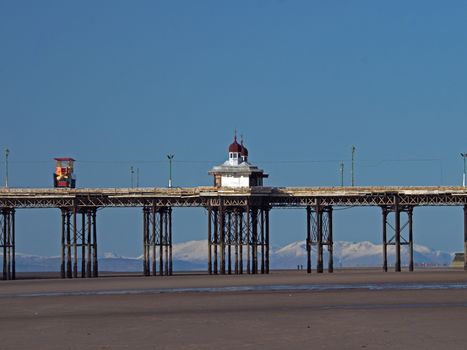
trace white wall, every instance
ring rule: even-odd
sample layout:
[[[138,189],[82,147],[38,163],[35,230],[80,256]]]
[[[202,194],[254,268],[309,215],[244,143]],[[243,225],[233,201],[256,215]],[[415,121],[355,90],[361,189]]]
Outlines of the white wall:
[[[221,186],[226,187],[249,187],[249,177],[243,176],[238,177],[228,176],[222,176],[221,179]]]

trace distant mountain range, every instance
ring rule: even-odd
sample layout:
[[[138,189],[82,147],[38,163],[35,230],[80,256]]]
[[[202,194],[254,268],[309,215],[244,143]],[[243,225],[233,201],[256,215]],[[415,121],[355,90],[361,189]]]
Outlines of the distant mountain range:
[[[382,265],[382,246],[367,241],[357,242],[335,241],[334,246],[334,264],[335,268],[344,267],[374,267]],[[202,270],[207,270],[207,240],[190,241],[173,245],[173,266],[175,271]],[[270,264],[272,269],[296,269],[298,265],[306,266],[306,248],[305,241],[297,241],[282,247],[271,248],[270,257]],[[29,272],[60,271],[60,258],[56,256],[48,257],[16,253],[16,267],[18,272]],[[136,257],[126,257],[107,252],[99,256],[99,271],[118,271],[123,272],[142,271],[142,256]],[[416,265],[431,266],[449,266],[454,258],[454,253],[439,251],[420,245],[414,245],[414,260]],[[388,264],[393,266],[395,259],[395,248],[391,245],[388,249]],[[408,264],[408,247],[403,245],[401,254],[403,266]],[[312,264],[315,268],[316,260],[316,247],[312,248]],[[324,252],[324,262],[326,267],[328,256],[326,246]]]

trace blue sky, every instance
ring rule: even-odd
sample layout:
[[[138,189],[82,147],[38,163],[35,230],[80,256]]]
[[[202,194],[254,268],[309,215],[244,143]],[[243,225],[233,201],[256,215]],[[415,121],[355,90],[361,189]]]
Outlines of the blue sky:
[[[459,153],[467,151],[466,138],[467,116],[467,3],[460,1],[441,2],[435,1],[255,1],[85,1],[81,2],[43,1],[0,2],[0,148],[10,148],[10,185],[16,187],[50,187],[55,156],[71,156],[77,159],[78,187],[122,187],[130,185],[129,166],[140,168],[140,186],[166,186],[168,174],[167,153],[175,153],[174,184],[178,186],[211,185],[207,170],[224,160],[235,129],[244,135],[251,161],[269,172],[268,186],[331,186],[340,184],[339,161],[345,161],[345,183],[350,183],[350,147],[356,146],[356,183],[362,185],[456,185],[462,182],[462,162]],[[460,208],[417,208],[415,214],[416,242],[451,251],[462,250],[462,218]],[[100,250],[130,255],[141,254],[141,210],[112,209],[99,212]],[[18,251],[42,254],[58,254],[59,211],[47,210],[18,212]],[[345,210],[336,215],[336,240],[381,242],[380,213],[376,208]],[[291,210],[272,213],[273,244],[280,244],[304,238],[305,213]],[[202,209],[182,209],[175,212],[175,241],[206,238],[206,216]],[[0,180],[4,182],[4,163],[0,167]]]

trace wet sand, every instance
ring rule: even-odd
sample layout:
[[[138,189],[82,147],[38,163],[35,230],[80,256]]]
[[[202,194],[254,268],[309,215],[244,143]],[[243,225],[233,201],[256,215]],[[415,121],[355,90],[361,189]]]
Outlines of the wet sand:
[[[440,349],[466,349],[467,333],[464,329],[467,322],[467,271],[446,269],[396,273],[383,273],[378,270],[338,270],[334,274],[306,275],[303,271],[273,272],[269,275],[213,276],[190,274],[167,277],[149,277],[108,275],[98,279],[72,280],[46,279],[28,279],[13,281],[0,281],[0,349],[267,349]],[[327,287],[321,290],[297,290],[306,287]],[[278,285],[284,289],[274,290]]]

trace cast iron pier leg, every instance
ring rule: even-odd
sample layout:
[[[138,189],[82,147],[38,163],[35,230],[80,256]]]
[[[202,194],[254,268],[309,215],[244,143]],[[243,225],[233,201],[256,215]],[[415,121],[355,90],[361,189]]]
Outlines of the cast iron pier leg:
[[[400,273],[401,269],[401,244],[400,237],[401,239],[400,220],[400,215],[399,200],[397,196],[396,195],[394,201],[395,223],[395,242],[396,254],[395,271]]]
[[[227,231],[226,233],[228,250],[227,255],[227,264],[228,266],[227,271],[229,275],[232,273],[231,258],[231,231],[232,227],[231,218],[231,213],[230,209],[227,213]]]
[[[157,217],[155,204],[153,204],[152,209],[152,234],[151,238],[152,258],[152,276],[156,276],[157,261],[156,256],[156,223]]]
[[[246,224],[247,235],[246,239],[247,261],[247,274],[250,274],[251,272],[250,250],[250,246],[251,228],[251,224],[250,209],[249,205],[247,205],[246,210],[247,219],[245,220],[247,221]]]
[[[168,231],[169,257],[169,275],[172,275],[173,273],[173,261],[172,242],[172,209],[170,206],[168,209],[168,225],[169,233]]]
[[[265,212],[265,226],[266,224],[265,231],[265,260],[266,274],[269,274],[270,265],[269,256],[269,207]]]
[[[239,219],[238,225],[238,229],[239,237],[238,241],[239,247],[239,274],[243,274],[243,254],[244,234],[244,228],[243,224],[244,220],[244,215],[243,210],[241,210],[238,215],[238,221]]]
[[[383,226],[382,225],[383,233],[383,271],[386,272],[388,271],[387,250],[387,221],[388,211],[387,207],[382,207],[382,210]]]
[[[2,232],[0,232],[2,237],[0,237],[2,239],[3,249],[3,280],[7,280],[7,241],[6,243],[7,237],[7,209],[3,209],[1,215],[2,213],[3,219],[3,223]]]
[[[143,211],[143,272],[144,276],[149,276],[149,268],[148,263],[149,263],[148,259],[149,255],[148,250],[148,239],[149,233],[148,235],[149,227],[149,216],[148,218],[149,213],[148,208],[144,206]]]
[[[261,243],[261,274],[264,274],[265,272],[265,237],[264,218],[264,208],[262,208],[260,212],[260,217],[261,239],[260,237]]]
[[[95,278],[99,277],[98,276],[98,267],[97,246],[97,230],[96,213],[97,209],[95,207],[92,211],[92,238],[93,242],[92,246],[93,250],[92,254],[93,276]]]
[[[221,201],[219,209],[219,227],[220,249],[220,274],[224,275],[226,271],[225,266],[225,212]]]
[[[7,210],[7,214],[6,218],[7,222],[6,241],[4,242],[7,246],[7,279],[11,281],[11,214],[10,210]]]
[[[163,225],[164,219],[163,212],[160,207],[159,209],[158,207],[159,219],[159,224],[157,228],[157,230],[159,238],[159,275],[163,276],[164,273],[163,268],[164,268],[163,261],[164,256],[163,251]]]
[[[466,270],[467,272],[467,205],[464,205],[464,209],[463,207],[464,213],[464,270]]]
[[[3,280],[10,280],[15,279],[16,274],[15,273],[15,209],[11,208],[4,208],[0,210],[0,245],[3,249]]]
[[[307,273],[311,273],[311,210],[310,206],[307,206],[306,211],[307,232],[306,242],[307,258]]]
[[[411,207],[407,210],[409,229],[409,271],[414,271],[414,263],[413,244],[413,208]]]
[[[71,243],[71,211],[68,209],[66,212],[66,236],[67,244],[66,242],[67,268],[67,278],[72,278],[72,268]]]
[[[214,274],[218,275],[218,230],[219,232],[218,225],[218,211],[216,207],[214,210],[214,222],[213,220],[214,233]]]
[[[62,220],[61,224],[61,261],[60,274],[61,278],[65,278],[66,277],[65,268],[65,245],[66,225],[66,211],[62,207],[61,212],[61,216]]]
[[[258,231],[258,211],[255,207],[252,210],[252,272],[253,274],[257,274],[258,270],[257,249]]]
[[[10,209],[11,219],[11,225],[12,253],[12,263],[11,267],[12,271],[12,279],[15,280],[16,278],[16,269],[15,256],[16,252],[15,243],[15,209]]]
[[[92,246],[91,247],[92,231],[92,215],[91,210],[88,210],[87,215],[87,257],[86,276],[89,278],[93,277],[92,276],[91,252]]]
[[[169,261],[168,250],[169,246],[168,231],[168,208],[164,208],[164,227],[163,229],[164,233],[163,238],[164,236],[164,252],[165,256],[164,257],[165,260],[164,265],[165,273],[164,273],[167,277],[169,274]]]
[[[319,273],[323,273],[324,266],[323,265],[323,224],[322,219],[323,215],[322,208],[318,202],[316,206],[317,229],[317,248],[318,252],[317,267],[317,272]]]
[[[212,234],[211,230],[212,224],[212,209],[211,205],[209,205],[208,210],[208,274],[211,275],[212,273]]]
[[[328,211],[328,256],[328,271],[329,273],[333,273],[333,208],[329,206]]]
[[[73,209],[73,278],[77,278],[78,274],[77,259],[77,216],[78,215],[76,205]]]
[[[82,215],[81,226],[81,277],[84,278],[86,277],[86,241],[85,243],[86,235],[86,210],[82,208],[81,217]]]
[[[235,261],[234,268],[235,274],[239,274],[239,246],[241,243],[239,239],[239,214],[237,210],[237,208],[234,212],[234,232],[235,252],[234,250],[235,257]]]

